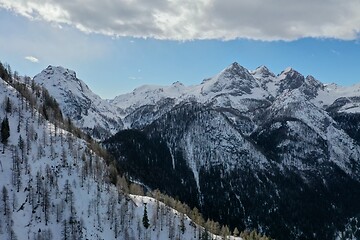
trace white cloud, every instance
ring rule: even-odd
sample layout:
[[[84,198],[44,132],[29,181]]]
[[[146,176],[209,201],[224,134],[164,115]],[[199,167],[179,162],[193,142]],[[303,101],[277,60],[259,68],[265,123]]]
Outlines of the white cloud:
[[[62,65],[66,64],[70,67],[80,62],[89,62],[95,59],[99,59],[110,54],[113,49],[112,40],[109,38],[92,37],[82,33],[71,27],[66,24],[61,24],[62,29],[59,29],[59,23],[52,22],[50,23],[43,21],[29,21],[22,17],[12,16],[12,14],[0,9],[0,14],[3,21],[0,21],[0,29],[6,31],[6,37],[0,37],[0,51],[3,55],[16,56],[25,59],[26,56],[32,56],[38,59],[45,64]]]
[[[360,31],[360,0],[264,0],[177,0],[109,0],[105,1],[91,0],[65,0],[61,1],[53,0],[0,0],[0,7],[5,8],[32,19],[38,19],[57,24],[67,24],[87,33],[98,33],[111,36],[125,36],[164,39],[184,40],[201,39],[227,39],[245,38],[263,40],[292,40],[307,37],[350,39],[358,39]]]
[[[142,80],[143,78],[142,77],[130,76],[127,78],[130,80]]]
[[[39,61],[39,59],[35,57],[31,56],[26,56],[25,59],[29,61],[34,63],[38,63]]]

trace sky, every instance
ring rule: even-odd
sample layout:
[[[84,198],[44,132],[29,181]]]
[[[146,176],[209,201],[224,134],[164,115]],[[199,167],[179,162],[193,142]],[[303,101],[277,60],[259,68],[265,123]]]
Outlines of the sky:
[[[348,86],[360,82],[360,0],[354,0],[234,0],[61,0],[0,0],[0,61],[9,64],[22,75],[34,76],[49,65],[62,66],[76,71],[78,78],[82,79],[94,92],[104,98],[109,99],[145,84],[166,85],[179,81],[187,85],[200,84],[202,80],[213,76],[235,61],[252,71],[260,65],[265,65],[276,74],[288,67],[292,67],[304,75],[311,75],[325,83],[335,83]]]

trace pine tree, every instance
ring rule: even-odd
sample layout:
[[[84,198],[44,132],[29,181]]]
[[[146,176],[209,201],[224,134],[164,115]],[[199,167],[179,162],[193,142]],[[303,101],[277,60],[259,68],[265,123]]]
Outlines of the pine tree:
[[[7,113],[11,113],[12,107],[12,105],[9,97],[6,97],[5,102],[5,110]]]
[[[226,226],[222,226],[221,231],[222,240],[223,238],[224,240],[228,238],[227,237],[230,235],[230,231],[228,227],[229,226],[224,225]]]
[[[147,230],[149,226],[150,226],[148,217],[147,212],[147,206],[145,202],[144,207],[144,212],[142,221],[143,223],[143,225]]]
[[[22,137],[21,134],[19,135],[18,146],[21,152],[21,156],[22,162],[24,161],[25,153],[25,142]]]
[[[3,215],[5,216],[9,216],[10,212],[9,199],[8,191],[6,187],[4,186],[3,185],[2,192],[3,211]]]
[[[44,189],[42,205],[45,219],[45,225],[47,226],[48,224],[50,212],[50,194],[49,190],[47,186],[47,184],[46,183]]]
[[[3,144],[4,145],[3,150],[3,154],[5,151],[5,146],[7,143],[8,139],[10,136],[10,131],[9,122],[7,116],[3,119],[3,120],[1,124],[1,141]]]
[[[6,64],[6,68],[8,75],[8,79],[4,79],[11,82],[13,74],[12,71],[11,66],[8,64]]]
[[[12,149],[13,153],[12,160],[13,160],[12,173],[12,182],[15,187],[16,187],[18,193],[20,191],[21,183],[21,172],[20,161],[19,157],[18,148],[14,147]]]
[[[237,227],[236,226],[233,232],[233,234],[235,237],[239,236],[239,231]]]
[[[63,220],[62,225],[62,240],[69,240],[70,238],[69,228],[68,224],[66,220]]]
[[[208,231],[205,229],[204,229],[201,235],[201,240],[209,240],[209,236],[210,238]]]

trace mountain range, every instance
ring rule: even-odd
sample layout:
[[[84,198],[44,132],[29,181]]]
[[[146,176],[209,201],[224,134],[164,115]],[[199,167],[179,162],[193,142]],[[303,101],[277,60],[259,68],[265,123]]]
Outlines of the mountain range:
[[[230,236],[229,228],[211,221],[206,225],[198,210],[190,208],[185,204],[158,191],[147,191],[145,195],[140,185],[130,182],[123,176],[118,175],[113,161],[89,135],[92,131],[84,133],[73,124],[84,124],[84,130],[88,130],[93,126],[106,127],[106,132],[114,131],[111,127],[118,127],[114,122],[105,122],[106,117],[112,117],[112,108],[89,90],[84,83],[75,79],[75,73],[66,69],[49,67],[46,72],[56,74],[58,78],[50,78],[45,82],[39,78],[20,77],[8,70],[0,63],[0,142],[0,239],[8,240],[25,239],[37,240],[88,239],[119,239],[128,240],[137,239],[141,240],[158,239],[223,239],[241,240],[243,238]],[[95,116],[96,120],[92,123],[81,117],[82,113]],[[98,108],[105,111],[107,116],[102,112],[97,112]],[[70,104],[72,108],[64,108],[65,104]],[[121,127],[121,122],[118,118],[117,122]],[[71,101],[65,98],[71,96]],[[51,90],[58,89],[57,93]]]
[[[169,86],[144,86],[110,100],[104,100],[90,91],[86,84],[77,78],[75,72],[61,67],[50,66],[35,77],[34,81],[47,89],[58,102],[63,113],[77,126],[99,141],[116,160],[117,170],[126,174],[132,181],[139,182],[148,190],[158,189],[202,211],[204,216],[240,229],[257,229],[276,239],[356,239],[360,209],[360,134],[359,129],[360,117],[360,85],[348,87],[322,83],[311,76],[306,77],[290,67],[276,76],[265,65],[251,71],[234,62],[215,76],[204,80],[199,85],[187,86],[177,82]]]

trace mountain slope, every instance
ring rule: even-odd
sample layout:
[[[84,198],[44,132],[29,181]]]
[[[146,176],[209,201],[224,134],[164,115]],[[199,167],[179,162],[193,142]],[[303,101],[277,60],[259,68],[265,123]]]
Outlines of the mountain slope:
[[[277,76],[263,66],[250,72],[235,62],[223,71],[214,77],[194,86],[182,87],[183,92],[173,95],[165,90],[158,94],[159,88],[153,87],[148,91],[146,86],[141,88],[144,98],[153,100],[142,105],[136,89],[132,94],[138,105],[132,109],[122,105],[129,113],[125,118],[128,126],[139,129],[143,139],[163,145],[161,151],[151,148],[144,152],[144,160],[132,156],[126,151],[121,151],[125,143],[120,137],[122,132],[104,142],[108,150],[116,156],[119,167],[133,164],[131,171],[140,173],[135,177],[141,182],[148,184],[147,175],[155,174],[150,167],[144,171],[142,163],[162,162],[163,171],[168,173],[176,182],[169,182],[160,177],[152,180],[150,187],[157,188],[194,205],[201,209],[205,216],[241,229],[256,228],[278,239],[334,239],[343,234],[348,222],[360,214],[360,209],[357,203],[360,199],[360,150],[358,132],[351,134],[354,127],[349,126],[348,120],[358,125],[360,118],[355,115],[350,116],[346,109],[356,112],[357,90],[339,87],[332,89],[333,85],[325,85],[310,76],[305,77],[290,67]],[[126,141],[126,148],[136,150],[140,143],[137,139],[129,137]],[[178,195],[177,191],[186,186],[185,193]],[[161,158],[160,152],[168,152],[167,157]],[[342,93],[346,93],[346,98],[341,98]],[[128,102],[133,101],[129,93]],[[193,188],[198,189],[195,195]],[[188,179],[186,183],[180,179]]]
[[[10,80],[12,85],[0,79],[0,99],[5,99],[0,108],[1,132],[2,141],[1,145],[2,151],[0,161],[0,216],[0,239],[137,239],[184,239],[199,238],[203,235],[221,239],[210,234],[183,214],[150,197],[125,194],[120,188],[110,183],[111,177],[110,173],[111,169],[99,155],[95,147],[62,128],[66,123],[58,116],[49,121],[38,111],[45,102],[46,94],[45,90],[35,85],[27,85],[15,79]],[[149,228],[146,228],[144,222],[146,208]],[[4,126],[9,124],[8,135],[4,134]],[[50,106],[46,106],[49,114],[52,112]],[[231,237],[229,239],[241,239]]]
[[[323,84],[311,76],[306,77],[289,67],[277,76],[263,65],[251,72],[235,62],[215,76],[193,86],[185,86],[177,82],[170,86],[143,86],[109,101],[104,109],[96,108],[98,114],[105,117],[102,126],[106,134],[97,135],[98,140],[115,133],[114,128],[106,131],[107,116],[118,123],[121,119],[128,130],[121,131],[105,141],[104,145],[116,159],[118,169],[124,171],[135,181],[140,182],[149,189],[158,189],[202,210],[205,216],[241,229],[258,229],[278,239],[335,239],[340,236],[357,239],[355,228],[359,216],[360,184],[359,171],[360,133],[357,127],[360,123],[359,86],[343,87],[332,84]],[[72,101],[65,101],[60,104],[64,113],[74,106]],[[80,111],[88,109],[86,104],[75,104]],[[50,95],[57,96],[57,87],[50,87]],[[47,77],[57,79],[58,74],[48,73]],[[72,76],[61,85],[67,86],[66,82],[76,78]],[[84,121],[78,121],[78,126],[83,127]],[[83,113],[79,119],[86,117]]]
[[[85,83],[77,78],[74,71],[60,67],[50,66],[34,77],[34,82],[46,88],[49,92],[58,102],[63,113],[78,127],[89,133],[92,136],[98,139],[103,139],[112,135],[123,128],[123,124],[119,116],[120,112],[118,108],[110,104],[91,91]]]

